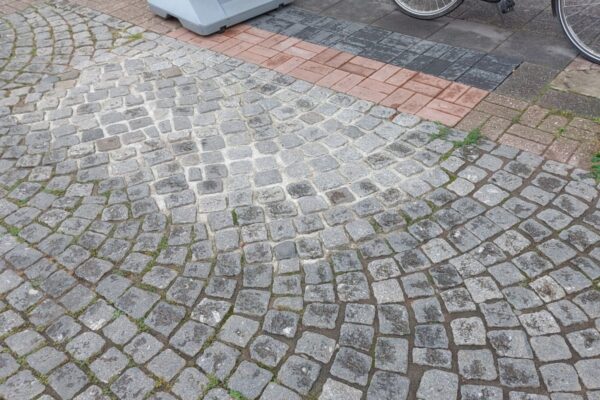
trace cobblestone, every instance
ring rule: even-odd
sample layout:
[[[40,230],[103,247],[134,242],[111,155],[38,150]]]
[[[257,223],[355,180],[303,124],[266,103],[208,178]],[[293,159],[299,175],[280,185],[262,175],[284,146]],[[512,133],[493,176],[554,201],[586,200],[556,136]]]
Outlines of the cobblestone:
[[[0,396],[8,398],[89,398],[224,399],[240,395],[248,399],[390,399],[523,398],[522,390],[556,398],[591,397],[600,387],[594,374],[600,350],[598,277],[598,189],[585,172],[571,173],[571,167],[487,141],[455,150],[451,138],[442,138],[436,125],[262,68],[148,32],[89,9],[60,2],[1,17],[2,31],[29,30],[18,41],[14,34],[0,35],[0,40],[26,49],[35,37],[38,55],[53,54],[54,72],[1,79],[0,90],[6,99],[23,94],[38,99],[28,107],[11,105],[0,118],[0,332]],[[86,46],[70,48],[71,34]],[[18,63],[36,64],[29,55]]]

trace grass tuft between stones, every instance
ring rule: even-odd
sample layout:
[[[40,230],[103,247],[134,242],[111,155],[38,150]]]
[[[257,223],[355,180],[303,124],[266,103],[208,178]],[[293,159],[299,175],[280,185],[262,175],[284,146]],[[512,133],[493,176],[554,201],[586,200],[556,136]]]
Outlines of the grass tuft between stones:
[[[597,152],[592,158],[592,160],[591,173],[594,179],[598,182],[600,182],[600,152]]]
[[[136,34],[132,34],[127,37],[127,43],[133,42],[134,41],[143,39],[143,34],[141,33],[134,33]]]
[[[480,128],[476,128],[471,131],[470,131],[463,141],[455,141],[453,142],[454,148],[460,148],[468,146],[477,144],[481,138],[482,136]]]
[[[246,398],[239,392],[234,390],[230,390],[229,393],[229,395],[232,399],[237,400],[246,400]]]
[[[214,388],[219,387],[221,383],[213,374],[207,374],[208,382],[207,386],[205,390],[207,392]]]
[[[431,139],[433,140],[438,139],[446,139],[448,136],[451,130],[449,127],[444,125],[440,123],[435,123],[439,126],[439,131],[436,133],[431,135]]]

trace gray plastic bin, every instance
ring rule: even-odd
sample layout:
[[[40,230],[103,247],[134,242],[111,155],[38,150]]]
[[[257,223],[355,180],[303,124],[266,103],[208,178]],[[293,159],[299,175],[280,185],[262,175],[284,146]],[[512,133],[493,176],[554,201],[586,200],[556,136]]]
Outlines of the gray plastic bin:
[[[293,0],[148,0],[149,6],[152,12],[163,18],[173,17],[179,20],[184,27],[192,31],[201,35],[209,35],[221,31],[226,28],[265,13],[282,6],[293,2]]]

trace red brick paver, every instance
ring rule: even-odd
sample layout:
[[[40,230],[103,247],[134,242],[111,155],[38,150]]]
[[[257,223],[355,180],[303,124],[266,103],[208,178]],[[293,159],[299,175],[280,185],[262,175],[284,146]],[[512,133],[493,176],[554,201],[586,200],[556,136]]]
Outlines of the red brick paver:
[[[590,120],[577,117],[559,111],[545,109],[537,105],[530,105],[524,102],[495,94],[491,94],[478,104],[475,109],[458,123],[457,129],[470,130],[477,127],[481,127],[481,132],[490,139],[541,155],[549,159],[585,168],[590,168],[591,156],[597,152],[600,144],[600,124]]]

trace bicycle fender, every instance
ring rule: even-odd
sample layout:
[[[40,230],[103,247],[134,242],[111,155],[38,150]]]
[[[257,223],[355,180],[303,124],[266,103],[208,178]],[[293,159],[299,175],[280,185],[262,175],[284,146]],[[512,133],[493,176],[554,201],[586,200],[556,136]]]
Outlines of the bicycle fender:
[[[552,0],[552,12],[554,17],[558,16],[557,15],[558,4],[558,0]]]

